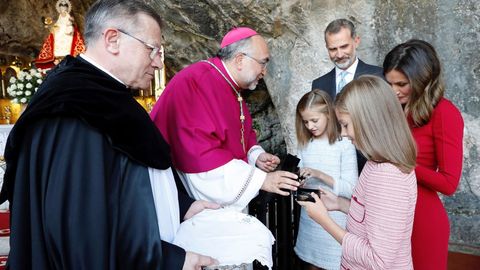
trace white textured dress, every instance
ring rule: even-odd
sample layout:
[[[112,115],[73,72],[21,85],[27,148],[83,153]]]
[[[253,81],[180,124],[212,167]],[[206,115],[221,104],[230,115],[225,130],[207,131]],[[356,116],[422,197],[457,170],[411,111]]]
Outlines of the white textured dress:
[[[329,187],[318,179],[314,178],[310,178],[306,180],[305,187],[312,188],[316,188],[321,187],[331,191],[339,196],[350,198],[358,178],[358,174],[355,148],[351,141],[345,138],[330,145],[327,138],[312,139],[305,148],[298,150],[298,156],[301,160],[299,166],[320,170],[334,178],[335,182],[333,189]],[[321,268],[336,270],[340,269],[341,254],[342,250],[340,244],[327,232],[317,223],[309,217],[305,210],[302,208],[301,212],[299,229],[295,249],[296,254],[304,261]],[[329,214],[336,223],[343,228],[345,228],[346,222],[346,215],[338,211],[331,211]]]

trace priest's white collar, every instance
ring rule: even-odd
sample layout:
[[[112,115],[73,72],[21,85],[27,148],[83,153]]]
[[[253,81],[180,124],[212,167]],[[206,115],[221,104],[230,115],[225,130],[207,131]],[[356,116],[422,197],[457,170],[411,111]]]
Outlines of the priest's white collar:
[[[91,58],[82,53],[82,54],[79,55],[80,57],[91,64],[104,72],[119,82],[127,86],[124,82],[119,79],[110,72],[108,71],[99,64],[96,62]]]
[[[223,60],[221,60],[221,61],[223,65],[223,66],[227,72],[227,73],[232,80],[238,88],[239,86],[237,82],[236,82],[234,78],[229,71]]]

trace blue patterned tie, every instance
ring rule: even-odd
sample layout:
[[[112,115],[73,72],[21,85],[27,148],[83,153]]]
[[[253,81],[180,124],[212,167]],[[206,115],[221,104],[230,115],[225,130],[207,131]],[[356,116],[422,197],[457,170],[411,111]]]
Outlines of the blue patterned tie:
[[[339,93],[343,88],[346,84],[346,82],[345,78],[347,74],[347,71],[342,71],[340,74],[340,78],[337,89],[337,93]]]

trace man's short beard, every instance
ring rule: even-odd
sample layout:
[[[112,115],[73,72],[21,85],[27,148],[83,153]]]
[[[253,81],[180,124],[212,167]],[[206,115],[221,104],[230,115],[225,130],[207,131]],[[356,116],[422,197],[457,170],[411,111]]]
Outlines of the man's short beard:
[[[248,85],[248,89],[252,91],[255,90],[258,84],[258,82],[253,82]]]
[[[353,63],[353,57],[349,57],[348,60],[348,61],[341,63],[336,62],[338,61],[334,61],[334,65],[340,69],[344,70],[351,66]]]

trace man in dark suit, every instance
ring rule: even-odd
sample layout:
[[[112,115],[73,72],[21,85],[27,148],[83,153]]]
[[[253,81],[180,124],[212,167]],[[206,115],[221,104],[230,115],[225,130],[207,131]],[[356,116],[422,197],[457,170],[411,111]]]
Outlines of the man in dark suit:
[[[360,43],[360,38],[356,33],[354,24],[350,21],[346,19],[338,19],[329,23],[325,31],[325,38],[326,46],[329,56],[335,67],[328,73],[316,79],[312,83],[312,89],[320,89],[326,91],[334,99],[344,86],[351,81],[359,76],[367,74],[379,76],[383,78],[383,68],[367,64],[356,57],[356,49]],[[360,173],[366,161],[365,157],[361,153],[357,151],[357,156],[358,172]]]

